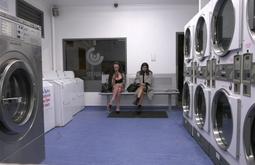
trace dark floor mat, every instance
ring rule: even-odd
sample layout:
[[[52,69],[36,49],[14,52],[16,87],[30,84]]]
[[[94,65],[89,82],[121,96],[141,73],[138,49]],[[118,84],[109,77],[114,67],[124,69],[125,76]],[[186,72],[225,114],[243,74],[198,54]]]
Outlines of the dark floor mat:
[[[118,114],[114,111],[112,112],[108,115],[108,117],[117,118],[168,118],[167,112],[165,111],[143,111],[139,114],[135,111],[122,111],[119,113]]]

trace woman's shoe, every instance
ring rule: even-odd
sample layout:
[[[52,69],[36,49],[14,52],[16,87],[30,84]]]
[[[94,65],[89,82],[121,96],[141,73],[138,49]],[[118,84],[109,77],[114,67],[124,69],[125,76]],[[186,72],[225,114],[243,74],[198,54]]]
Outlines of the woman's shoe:
[[[111,104],[108,104],[107,108],[108,112],[111,112],[112,106]]]
[[[140,98],[136,98],[136,99],[133,103],[134,105],[138,105]]]
[[[137,112],[136,110],[137,114],[141,114],[142,110],[142,105],[138,105],[137,108]]]
[[[120,112],[120,110],[118,109],[116,109],[116,114],[119,114]]]

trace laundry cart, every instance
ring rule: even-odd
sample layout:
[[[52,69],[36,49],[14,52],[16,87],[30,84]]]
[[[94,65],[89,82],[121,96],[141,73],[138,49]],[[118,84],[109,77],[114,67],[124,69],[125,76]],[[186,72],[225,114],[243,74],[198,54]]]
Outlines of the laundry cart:
[[[50,83],[47,81],[43,81],[43,96],[44,114],[44,132],[47,132],[52,129],[55,128],[56,124],[55,113],[54,96],[54,86]]]
[[[54,92],[55,108],[55,112],[56,126],[64,126],[73,119],[73,112],[72,110],[70,96],[71,98],[71,90],[69,90],[70,82],[67,81],[63,79],[63,75],[60,74],[54,71],[50,71],[52,72],[45,73],[44,76],[44,80],[49,82],[50,83],[54,86]]]
[[[74,73],[73,71],[64,71],[65,78],[68,79],[72,80],[74,87],[73,99],[72,102],[73,100],[74,110],[74,115],[84,109],[85,104],[84,93],[84,82],[83,80],[79,78],[75,78]]]

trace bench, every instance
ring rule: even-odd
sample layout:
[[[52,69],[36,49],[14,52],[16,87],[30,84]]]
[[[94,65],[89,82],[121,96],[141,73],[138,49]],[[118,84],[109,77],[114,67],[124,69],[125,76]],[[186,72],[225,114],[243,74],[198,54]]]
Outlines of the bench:
[[[168,109],[171,110],[172,106],[171,100],[172,96],[180,94],[178,93],[180,92],[176,89],[170,89],[168,90],[154,90],[153,93],[155,95],[167,95],[168,97]],[[107,96],[107,104],[110,100],[110,98],[112,94],[111,92],[103,93],[101,91],[100,95],[105,96]],[[123,91],[121,95],[135,95],[135,92],[129,92],[125,91],[124,93]]]

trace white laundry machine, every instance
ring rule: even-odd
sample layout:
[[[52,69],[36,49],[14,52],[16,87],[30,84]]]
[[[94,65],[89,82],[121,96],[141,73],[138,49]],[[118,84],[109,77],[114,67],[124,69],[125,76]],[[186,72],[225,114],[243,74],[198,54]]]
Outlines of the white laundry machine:
[[[194,22],[194,18],[192,18],[184,27],[184,63],[187,65],[191,65],[191,63],[194,57],[194,28],[195,24]]]
[[[244,0],[243,21],[243,67],[242,72],[243,70],[242,77],[243,86],[242,93],[242,103],[241,122],[240,145],[240,164],[254,165],[255,163],[255,124],[255,99],[254,101],[255,95],[255,85],[254,81],[255,75],[255,56],[254,58],[255,52],[255,26],[254,21],[255,15],[254,11],[255,7],[255,3],[254,0]]]
[[[55,119],[55,113],[54,96],[54,86],[50,83],[46,81],[43,81],[43,96],[44,114],[44,132],[47,132],[52,129],[55,128],[56,124]]]
[[[212,140],[210,132],[210,122],[211,110],[210,112],[211,104],[211,90],[206,84],[206,80],[202,79],[197,79],[197,84],[194,85],[194,90],[193,103],[194,107],[193,111],[194,115],[193,114],[194,119],[193,134],[194,139],[198,142],[204,151],[209,155],[210,153],[210,145]]]
[[[194,84],[189,80],[186,80],[190,78],[188,77],[189,78],[184,78],[186,79],[183,86],[182,104],[183,110],[183,122],[184,126],[191,135],[193,136],[193,123],[194,125],[193,118],[193,89]]]
[[[194,88],[194,69],[197,64],[194,60],[194,33],[194,28],[196,24],[196,22],[197,16],[195,16],[185,25],[184,29],[185,33],[184,40],[184,77],[183,94],[182,98],[183,116],[183,122],[184,126],[191,135],[193,135],[193,123],[194,125],[193,116],[193,102]]]
[[[55,116],[56,122],[56,126],[64,126],[73,119],[73,108],[71,105],[71,100],[70,98],[72,95],[69,90],[68,85],[69,87],[70,82],[59,79],[64,77],[63,76],[63,73],[62,75],[58,74],[57,72],[53,71],[52,71],[44,74],[44,80],[49,82],[50,83],[54,86],[54,92],[55,108],[55,112],[56,112]],[[60,78],[59,77],[59,75],[60,75]]]
[[[72,80],[73,84],[73,87],[75,88],[72,89],[74,93],[72,94],[74,94],[72,99],[72,103],[74,107],[74,115],[84,109],[85,104],[84,99],[85,101],[84,96],[84,82],[83,80],[79,78],[75,78],[74,73],[73,71],[64,71],[65,79],[69,79]]]
[[[210,154],[215,163],[227,162],[232,165],[239,164],[240,150],[240,127],[241,105],[241,96],[234,93],[233,82],[224,81],[220,81],[216,80],[216,88],[212,90],[212,97],[213,95],[211,106],[211,136],[213,139],[211,142],[212,147],[210,150]]]
[[[241,49],[242,40],[241,36],[242,28],[242,0],[211,0],[212,2],[211,3],[213,7],[213,10],[211,24],[211,35],[213,52],[218,56],[229,56],[230,51],[238,50]],[[227,62],[227,58],[222,58],[223,62]]]
[[[210,1],[203,9],[198,12],[197,16],[198,18],[196,23],[195,32],[195,58],[194,58],[197,64],[195,67],[195,83],[197,83],[197,78],[204,79],[206,80],[206,84],[209,88],[211,84],[209,69],[211,66],[211,37],[210,33],[211,25],[212,5],[212,2]]]

